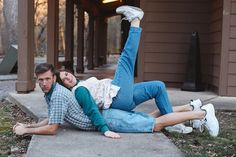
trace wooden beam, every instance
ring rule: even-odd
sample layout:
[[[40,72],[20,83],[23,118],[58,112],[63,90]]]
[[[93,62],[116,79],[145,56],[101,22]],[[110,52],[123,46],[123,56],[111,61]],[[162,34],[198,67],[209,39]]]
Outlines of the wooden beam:
[[[95,38],[94,43],[94,66],[97,67],[99,66],[99,41],[100,37],[99,39],[100,24],[100,19],[101,18],[97,17],[95,19],[95,27],[94,40]]]
[[[66,0],[66,15],[65,34],[66,38],[65,43],[65,62],[66,60],[65,68],[70,70],[70,71],[74,72],[73,67],[73,57],[74,37],[74,19],[74,2],[70,0]]]
[[[59,22],[59,0],[48,0],[48,12],[47,35],[47,62],[53,64],[55,67],[59,68],[58,65],[58,46]]]
[[[77,61],[76,72],[79,73],[83,73],[84,71],[84,59],[83,61],[84,55],[84,10],[80,7],[78,6],[78,15],[77,24],[78,22],[77,30],[78,28],[77,33],[78,33],[77,37],[78,35],[77,42]]]
[[[99,37],[98,44],[98,64],[99,66],[105,64],[106,62],[106,50],[107,40],[106,42],[107,36],[107,23],[105,21],[105,17],[101,15],[99,18],[99,23],[97,24],[99,24],[98,28],[99,26],[98,33],[99,33],[98,36]]]
[[[34,90],[35,86],[34,73],[34,54],[35,50],[34,39],[34,0],[18,0],[18,52],[18,78],[16,84],[16,91],[26,93]]]
[[[93,13],[89,13],[89,28],[88,43],[88,50],[87,54],[88,52],[87,56],[88,62],[87,68],[90,70],[94,68],[93,60],[94,42],[94,18]]]

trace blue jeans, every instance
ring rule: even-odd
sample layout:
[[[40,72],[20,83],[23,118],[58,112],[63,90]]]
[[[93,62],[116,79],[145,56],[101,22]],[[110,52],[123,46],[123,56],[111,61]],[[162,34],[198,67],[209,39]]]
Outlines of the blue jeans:
[[[132,111],[135,107],[143,102],[154,98],[157,106],[160,111],[162,115],[173,112],[172,107],[167,94],[166,88],[164,83],[160,81],[152,81],[146,82],[134,83],[134,68],[137,54],[141,35],[142,29],[134,27],[130,27],[129,35],[124,48],[120,57],[112,84],[116,85],[120,87],[120,89],[116,97],[114,97],[112,103],[111,108],[120,109],[126,111]]]
[[[103,109],[102,114],[110,130],[118,132],[125,132],[132,133],[130,132],[137,133],[149,133],[153,132],[154,127],[155,123],[155,118],[151,117],[144,113],[140,112],[135,112],[131,111],[129,112],[116,109],[109,108],[109,109],[104,110]]]

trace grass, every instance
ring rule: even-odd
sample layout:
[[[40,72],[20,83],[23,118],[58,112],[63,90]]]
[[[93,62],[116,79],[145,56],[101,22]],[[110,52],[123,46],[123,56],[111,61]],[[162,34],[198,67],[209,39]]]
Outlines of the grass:
[[[0,157],[15,156],[15,157],[22,156],[26,153],[27,148],[31,138],[30,136],[25,137],[19,136],[14,135],[12,131],[13,126],[17,121],[22,122],[28,122],[32,121],[32,119],[28,117],[16,106],[12,104],[7,101],[1,101],[0,104]]]
[[[214,137],[209,136],[208,132],[206,131],[202,133],[195,131],[187,135],[181,134],[164,132],[175,144],[182,152],[184,152],[187,157],[236,157],[236,112],[217,111],[216,115],[219,121],[220,125],[220,132],[219,136],[214,138]]]

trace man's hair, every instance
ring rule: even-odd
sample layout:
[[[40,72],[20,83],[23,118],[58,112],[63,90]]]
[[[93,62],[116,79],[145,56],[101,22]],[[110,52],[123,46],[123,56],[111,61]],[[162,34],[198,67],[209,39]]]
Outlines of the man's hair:
[[[42,64],[38,64],[35,69],[35,73],[37,77],[39,74],[42,74],[50,70],[54,76],[55,74],[55,69],[53,65],[48,63],[40,63]]]

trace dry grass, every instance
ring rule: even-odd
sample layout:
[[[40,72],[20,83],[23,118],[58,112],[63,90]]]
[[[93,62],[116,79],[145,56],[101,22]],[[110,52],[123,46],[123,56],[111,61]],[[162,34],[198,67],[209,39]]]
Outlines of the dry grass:
[[[216,115],[219,121],[220,125],[220,133],[218,137],[214,138],[209,136],[209,135],[206,130],[204,133],[200,133],[196,131],[195,131],[190,134],[186,135],[180,134],[163,132],[177,145],[178,149],[179,148],[185,153],[187,157],[236,157],[236,112],[218,111],[217,111]]]
[[[27,150],[29,142],[30,142],[31,138],[31,136],[17,136],[13,134],[12,129],[13,125],[17,122],[21,122],[25,123],[32,122],[32,119],[28,117],[16,106],[5,100],[2,100],[0,103],[0,151],[0,157],[19,157],[24,156]]]

